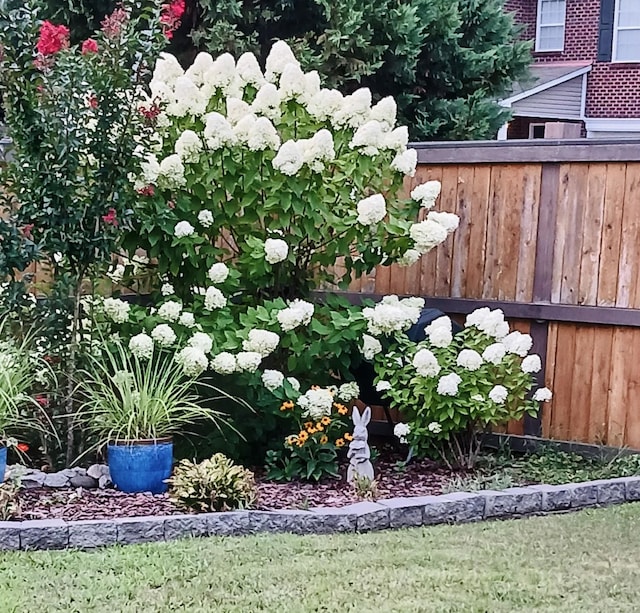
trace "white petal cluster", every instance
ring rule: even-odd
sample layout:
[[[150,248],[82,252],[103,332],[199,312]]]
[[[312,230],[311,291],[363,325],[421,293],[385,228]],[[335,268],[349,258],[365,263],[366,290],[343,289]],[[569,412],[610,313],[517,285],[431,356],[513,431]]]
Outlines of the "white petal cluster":
[[[195,230],[194,226],[187,221],[180,221],[175,225],[174,230],[174,236],[177,238],[183,238],[188,237],[194,234]]]
[[[182,311],[182,305],[179,301],[171,300],[161,305],[158,309],[157,315],[162,319],[172,322],[176,322],[179,318]]]
[[[178,154],[171,154],[160,162],[159,170],[158,181],[162,186],[171,189],[176,189],[186,186],[185,169],[182,160]]]
[[[295,391],[300,391],[300,382],[294,377],[287,377],[287,381],[292,387]]]
[[[170,86],[174,84],[178,77],[182,76],[185,74],[183,69],[174,55],[162,52],[157,60],[153,74],[153,82],[159,82],[164,83]]]
[[[192,337],[188,340],[187,345],[201,350],[205,355],[211,352],[213,345],[213,340],[210,335],[202,332],[195,332]]]
[[[194,131],[186,129],[180,136],[175,143],[175,152],[181,159],[184,163],[192,163],[197,162],[203,149],[203,145],[198,135]]]
[[[534,401],[542,402],[546,402],[552,400],[552,391],[545,387],[544,388],[540,388],[534,393],[533,398]]]
[[[427,220],[436,222],[443,226],[448,233],[452,233],[458,228],[459,224],[459,217],[455,214],[447,212],[432,211],[427,214]]]
[[[376,194],[359,201],[357,205],[357,211],[358,213],[357,222],[363,225],[373,225],[383,220],[386,215],[386,205],[384,197],[380,194]]]
[[[522,371],[529,374],[533,373],[537,373],[541,370],[542,366],[540,356],[536,354],[531,354],[523,359],[521,366]]]
[[[409,138],[408,129],[406,126],[401,126],[385,134],[385,142],[384,147],[394,151],[397,153],[401,153],[406,150]]]
[[[483,363],[483,359],[481,355],[476,351],[472,349],[463,349],[457,357],[456,361],[457,365],[470,371],[476,371],[481,367]]]
[[[228,277],[229,273],[229,269],[225,263],[219,262],[213,264],[209,269],[207,274],[209,279],[212,283],[217,284],[224,283]]]
[[[288,64],[292,64],[299,65],[299,64],[290,48],[286,42],[280,40],[274,43],[266,60],[266,67],[265,76],[268,82],[275,82],[282,73]]]
[[[205,353],[199,347],[187,346],[178,352],[175,357],[175,361],[181,366],[185,375],[189,377],[196,378],[206,370],[209,364],[209,361]]]
[[[431,344],[436,347],[443,348],[449,346],[453,340],[452,325],[451,319],[445,315],[434,320],[425,328],[425,332]]]
[[[188,328],[193,328],[196,324],[194,314],[190,312],[183,311],[180,316],[178,320],[179,324]]]
[[[308,325],[312,318],[314,311],[314,304],[301,300],[297,299],[289,303],[289,306],[280,310],[277,314],[277,319],[283,331],[287,332],[296,328],[301,325]]]
[[[342,107],[344,99],[342,95],[339,91],[330,89],[321,89],[315,97],[311,100],[306,101],[307,110],[314,119],[323,122],[333,118]]]
[[[236,67],[237,74],[243,84],[252,86],[258,88],[265,83],[265,79],[255,55],[250,52],[246,52],[239,57]]]
[[[402,267],[407,267],[412,265],[418,262],[422,255],[422,253],[416,249],[409,249],[399,258],[397,263]]]
[[[236,357],[238,369],[242,371],[249,372],[255,372],[261,364],[262,360],[262,355],[257,352],[249,352],[245,351],[243,352],[239,352]]]
[[[199,212],[197,217],[198,221],[203,228],[208,228],[212,226],[214,222],[214,220],[212,212],[208,210],[203,210]]]
[[[320,419],[324,416],[330,414],[333,404],[333,396],[328,389],[321,388],[319,389],[311,389],[299,397],[297,402],[303,410],[302,417],[309,418],[316,420]]]
[[[385,380],[382,380],[377,383],[375,387],[376,391],[381,392],[390,390],[392,387],[390,382]]]
[[[212,67],[214,65],[214,61],[211,55],[205,52],[199,52],[191,65],[184,74],[189,78],[198,86],[202,86],[205,82],[207,73]]]
[[[203,88],[209,98],[218,92],[227,93],[233,85],[237,75],[236,70],[236,64],[232,54],[225,53],[216,58],[204,74]]]
[[[272,265],[283,261],[287,259],[289,248],[285,240],[268,238],[264,242],[265,260]]]
[[[451,373],[441,377],[438,382],[437,389],[437,393],[441,395],[450,396],[456,396],[458,392],[459,385],[462,380],[460,376],[456,373]]]
[[[363,344],[361,348],[361,351],[365,360],[372,361],[376,355],[382,351],[382,346],[379,340],[374,337],[367,334],[363,334]]]
[[[272,83],[265,83],[259,89],[250,107],[250,112],[264,116],[275,122],[279,121],[282,113],[281,108],[281,96],[276,86]]]
[[[487,307],[478,308],[466,317],[465,327],[474,326],[486,334],[500,341],[506,337],[509,333],[509,324],[505,321],[503,312],[499,309],[491,310]],[[505,349],[508,350],[505,345]]]
[[[173,285],[169,283],[163,283],[160,290],[162,295],[166,297],[175,294],[175,290]]]
[[[359,148],[361,155],[372,156],[376,156],[385,145],[385,134],[383,125],[379,122],[375,120],[370,120],[363,124],[356,130],[352,139],[349,144],[351,149]]]
[[[412,364],[418,374],[418,375],[429,378],[437,376],[440,371],[440,366],[436,357],[430,350],[424,348],[418,350],[413,357]]]
[[[166,109],[167,115],[180,118],[188,116],[197,116],[201,115],[205,112],[208,98],[192,80],[188,76],[184,75],[177,78],[173,87],[173,93],[168,102]]]
[[[499,405],[504,404],[508,396],[508,390],[504,386],[500,385],[496,385],[489,391],[488,396],[490,400]]]
[[[304,163],[310,168],[312,172],[322,172],[325,167],[325,163],[333,161],[335,157],[334,143],[332,134],[326,129],[322,129],[317,132],[309,139],[305,139],[298,141],[302,149]]]
[[[232,374],[237,371],[238,367],[236,357],[232,354],[228,352],[221,352],[213,358],[210,364],[213,371],[219,374],[224,375]]]
[[[204,304],[204,308],[210,311],[223,308],[227,305],[227,299],[221,291],[217,287],[211,286],[206,289]]]
[[[232,127],[228,120],[222,115],[216,112],[213,112],[206,115],[206,122],[204,132],[204,139],[208,149],[213,152],[218,150],[226,146],[233,146],[236,142],[236,137]]]
[[[371,111],[371,91],[367,88],[360,88],[350,95],[344,97],[340,106],[330,118],[335,128],[351,128],[356,129],[363,124],[369,119]]]
[[[280,341],[280,336],[276,333],[267,330],[259,329],[249,330],[248,339],[243,341],[242,347],[244,351],[256,352],[265,357],[271,354],[277,347]]]
[[[391,162],[391,168],[396,171],[402,173],[403,175],[412,177],[415,175],[417,164],[417,151],[414,149],[408,149],[405,151],[397,154]]]
[[[157,183],[161,170],[160,164],[156,156],[152,153],[147,155],[146,159],[141,163],[142,181],[142,187],[149,185],[154,185]]]
[[[266,369],[263,373],[261,377],[264,387],[270,391],[274,391],[282,386],[284,382],[284,375],[280,371],[276,370]]]
[[[493,343],[485,348],[482,354],[482,357],[485,361],[495,365],[499,365],[502,361],[506,354],[506,350],[505,346],[501,343]]]
[[[251,151],[263,151],[268,149],[277,150],[280,146],[280,137],[276,129],[270,120],[266,117],[259,117],[253,123],[246,139],[246,144]],[[239,137],[241,141],[245,141],[244,137]]]
[[[400,422],[394,426],[394,435],[399,439],[400,443],[405,444],[407,443],[407,437],[411,430],[410,426],[408,424]]]
[[[151,334],[151,338],[162,347],[168,347],[174,344],[177,339],[177,337],[173,329],[167,324],[159,324],[152,330]]]
[[[427,427],[427,430],[433,434],[438,434],[442,432],[442,425],[437,422],[430,422]]]
[[[304,156],[303,149],[299,142],[292,140],[287,140],[280,148],[277,154],[272,161],[273,167],[280,172],[288,176],[292,176],[297,174],[304,164]]]
[[[294,100],[300,101],[304,98],[306,91],[306,84],[305,75],[297,62],[291,63],[286,64],[282,72],[279,83],[279,93],[283,101]]]
[[[375,336],[382,334],[391,334],[406,330],[416,323],[419,318],[421,310],[424,305],[424,300],[420,299],[416,302],[409,299],[405,299],[399,300],[397,296],[394,295],[386,297],[373,308],[369,307],[365,308],[362,312],[368,324],[368,332]]]
[[[409,230],[409,235],[415,244],[415,248],[422,254],[429,251],[446,240],[448,235],[447,229],[441,224],[431,219],[426,219],[422,221],[412,224]]]
[[[527,355],[533,344],[533,338],[528,334],[523,334],[517,330],[507,335],[502,341],[506,349],[507,353],[515,354],[521,357],[525,357]]]
[[[438,180],[433,180],[416,186],[411,192],[411,198],[421,204],[425,208],[432,208],[441,191],[441,184]]]
[[[147,360],[152,357],[154,348],[154,343],[152,338],[145,333],[141,333],[134,336],[130,339],[128,347],[134,357],[141,360]]]
[[[128,322],[130,310],[130,304],[122,300],[114,298],[105,298],[103,305],[104,313],[110,320],[116,323],[123,323]]]
[[[338,390],[337,395],[343,402],[349,402],[359,397],[360,391],[359,385],[355,382],[348,382],[340,386]]]
[[[371,119],[381,123],[384,131],[389,131],[393,129],[395,125],[397,117],[397,105],[393,97],[387,96],[372,107],[370,115]]]

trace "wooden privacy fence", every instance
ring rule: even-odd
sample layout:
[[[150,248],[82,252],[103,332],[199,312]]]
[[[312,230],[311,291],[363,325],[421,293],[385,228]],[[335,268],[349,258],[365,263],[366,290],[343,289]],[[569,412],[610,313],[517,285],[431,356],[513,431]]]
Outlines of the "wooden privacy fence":
[[[544,405],[541,416],[510,425],[509,432],[560,439],[640,448],[640,141],[525,141],[418,144],[419,166],[411,186],[434,178],[442,181],[442,192],[436,208],[458,213],[461,227],[444,243],[411,268],[379,268],[369,277],[354,283],[350,291],[374,295],[395,294],[418,295],[427,298],[427,305],[451,314],[466,314],[480,306],[499,307],[518,329],[530,332],[544,365],[538,381],[554,390],[554,400]]]

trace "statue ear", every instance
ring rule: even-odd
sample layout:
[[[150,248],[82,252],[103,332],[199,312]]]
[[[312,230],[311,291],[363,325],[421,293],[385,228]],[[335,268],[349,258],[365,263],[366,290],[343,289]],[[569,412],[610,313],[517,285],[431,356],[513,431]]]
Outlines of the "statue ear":
[[[370,421],[371,417],[371,407],[367,406],[364,411],[362,417],[361,423],[366,426]]]
[[[361,416],[358,409],[355,406],[352,411],[352,418],[354,425],[359,425],[361,422]]]

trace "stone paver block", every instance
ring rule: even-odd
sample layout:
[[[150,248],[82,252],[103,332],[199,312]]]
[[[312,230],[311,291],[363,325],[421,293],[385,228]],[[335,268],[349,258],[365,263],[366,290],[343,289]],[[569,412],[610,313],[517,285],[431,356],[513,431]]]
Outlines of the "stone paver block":
[[[354,532],[357,527],[357,515],[344,510],[343,508],[315,508],[310,510],[314,517],[310,520],[310,524],[313,528],[313,532],[319,534],[324,534]]]
[[[609,480],[605,479],[591,482],[597,484],[597,498],[598,504],[607,505],[619,504],[625,502],[626,498],[626,489],[624,481],[617,479],[613,479]]]
[[[69,528],[67,523],[62,520],[56,519],[50,520],[31,520],[22,522],[20,533],[20,541],[21,549],[26,550],[34,550],[63,549],[69,546]]]
[[[378,504],[389,508],[389,526],[393,528],[418,527],[423,524],[423,510],[428,501],[428,497],[423,497],[403,498],[399,497],[395,498],[379,500]]]
[[[0,551],[9,550],[16,550],[20,549],[20,532],[21,522],[10,522],[0,521]]]
[[[436,497],[446,501],[451,501],[457,503],[451,508],[452,514],[452,521],[459,523],[464,523],[480,521],[484,518],[486,503],[486,497],[477,492],[454,492],[449,494]]]
[[[243,511],[231,511],[229,512],[224,512],[210,513],[206,514],[208,530],[210,535],[216,535],[225,536],[250,534],[249,512]]]
[[[389,528],[390,524],[389,515],[390,517],[390,511],[388,507],[374,502],[366,501],[354,503],[338,509],[347,515],[355,517],[356,524],[355,527],[358,532],[363,532],[374,531]],[[324,509],[319,510],[324,512]]]
[[[172,540],[180,538],[209,536],[209,523],[207,515],[203,514],[187,514],[183,515],[169,516],[164,520],[164,540]]]
[[[640,477],[628,477],[623,479],[625,486],[625,496],[627,501],[636,501],[640,500]]]
[[[598,484],[591,482],[583,482],[585,483],[569,484],[562,486],[571,492],[571,508],[580,508],[594,506],[598,504]]]
[[[535,513],[539,513],[542,509],[542,501],[543,497],[542,492],[525,487],[511,488],[499,491],[488,491],[483,493],[486,497],[485,517],[489,518],[493,518],[528,515]]]
[[[166,517],[152,517],[122,518],[114,520],[117,528],[117,542],[120,544],[132,544],[164,541],[164,524]]]
[[[81,521],[69,522],[69,546],[75,548],[83,549],[101,547],[116,544],[118,540],[117,527],[114,520],[85,520]]]
[[[531,486],[529,487],[542,493],[542,512],[550,512],[566,510],[571,508],[572,493],[564,486],[542,484]]]

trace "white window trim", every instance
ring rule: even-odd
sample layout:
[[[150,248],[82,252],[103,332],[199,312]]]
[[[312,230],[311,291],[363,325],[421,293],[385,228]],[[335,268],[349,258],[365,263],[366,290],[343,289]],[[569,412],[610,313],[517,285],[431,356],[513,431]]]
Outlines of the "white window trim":
[[[620,8],[620,0],[616,0],[615,4],[614,15],[613,33],[612,52],[612,57],[611,59],[612,63],[640,63],[640,48],[636,59],[623,59],[621,60],[617,59],[617,50],[618,34],[619,30],[630,30],[637,31],[640,38],[640,26],[619,26]]]
[[[566,32],[566,2],[565,0],[563,19],[561,23],[545,24],[545,27],[562,26],[563,30],[562,45],[558,48],[549,48],[543,49],[539,48],[541,27],[542,3],[543,0],[538,0],[537,6],[536,23],[536,27],[535,52],[560,52],[564,50],[564,44]]]

